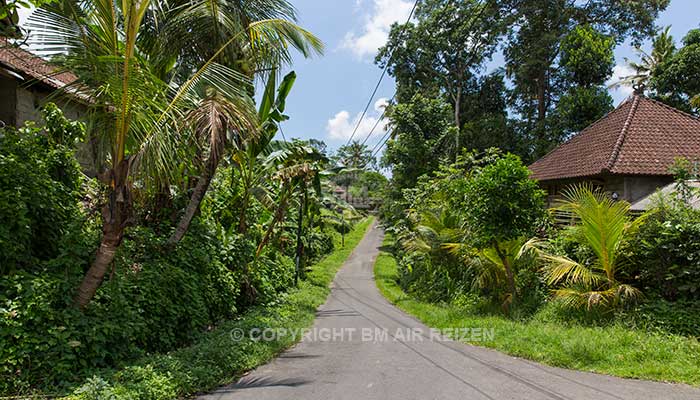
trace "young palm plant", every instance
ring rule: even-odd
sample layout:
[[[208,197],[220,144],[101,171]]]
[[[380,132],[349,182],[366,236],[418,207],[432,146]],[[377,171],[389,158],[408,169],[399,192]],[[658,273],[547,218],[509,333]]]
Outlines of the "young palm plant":
[[[623,201],[614,201],[601,190],[595,190],[587,185],[571,187],[565,194],[565,200],[559,209],[570,214],[576,222],[566,233],[573,241],[590,249],[594,255],[593,259],[582,262],[576,261],[566,256],[555,255],[543,249],[542,243],[531,243],[531,247],[535,248],[539,258],[544,264],[544,273],[549,285],[561,285],[562,287],[554,290],[554,295],[570,307],[585,307],[590,310],[595,307],[612,308],[641,297],[641,292],[628,284],[620,282],[618,275],[625,266],[621,257],[621,251],[626,241],[642,221],[643,217],[633,221],[629,215],[629,204]]]

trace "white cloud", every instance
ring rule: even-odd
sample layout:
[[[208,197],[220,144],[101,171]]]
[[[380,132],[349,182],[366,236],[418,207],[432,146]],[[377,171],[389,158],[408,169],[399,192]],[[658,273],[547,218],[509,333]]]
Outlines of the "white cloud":
[[[359,58],[364,58],[376,54],[377,50],[386,43],[391,25],[395,22],[404,23],[408,17],[413,6],[412,2],[404,0],[372,0],[373,6],[372,13],[365,13],[365,22],[361,32],[359,34],[354,31],[348,32],[345,36],[341,44],[341,48],[350,50],[353,54]],[[357,2],[358,7],[364,5],[364,2]]]
[[[623,78],[631,75],[635,74],[635,70],[627,65],[616,65],[613,69],[613,74],[611,78],[606,82],[606,85],[609,86],[618,82]],[[634,90],[631,86],[625,85],[621,85],[611,89],[610,90],[618,96],[626,98],[632,94]]]
[[[361,114],[359,113],[352,118],[348,111],[343,110],[339,112],[332,118],[328,120],[326,127],[327,135],[330,139],[339,140],[348,140],[351,136],[356,127]],[[373,116],[367,115],[362,120],[352,140],[363,140],[367,136],[378,121],[379,115]],[[383,119],[372,132],[372,137],[380,136],[384,134],[387,121]],[[380,99],[375,104],[375,110],[381,113],[381,107],[386,106],[386,99]]]
[[[386,98],[380,98],[375,102],[374,106],[374,110],[379,113],[383,112],[389,103],[389,100]]]

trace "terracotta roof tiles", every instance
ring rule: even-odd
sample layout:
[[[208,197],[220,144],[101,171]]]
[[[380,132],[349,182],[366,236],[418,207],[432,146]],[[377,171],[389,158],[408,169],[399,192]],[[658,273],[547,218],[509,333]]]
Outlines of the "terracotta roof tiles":
[[[73,73],[59,70],[59,69],[40,57],[25,50],[8,44],[6,38],[0,38],[0,66],[8,69],[13,72],[41,82],[55,89],[58,89],[76,81],[77,77]]]
[[[606,173],[632,175],[669,175],[668,169],[676,157],[684,157],[692,159],[700,157],[700,119],[675,109],[660,102],[641,96],[632,96],[607,115],[586,128],[530,166],[534,178],[540,180],[550,180],[591,176]]]

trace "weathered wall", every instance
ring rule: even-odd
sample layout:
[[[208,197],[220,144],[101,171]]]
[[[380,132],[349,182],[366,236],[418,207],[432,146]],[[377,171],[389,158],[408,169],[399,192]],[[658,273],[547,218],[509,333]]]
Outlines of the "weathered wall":
[[[1,120],[0,126],[5,125],[12,126],[16,126],[16,83],[14,79],[0,74],[0,122]]]
[[[85,107],[79,103],[72,102],[58,96],[51,96],[51,92],[42,89],[38,86],[25,87],[19,86],[16,92],[16,125],[21,126],[27,121],[41,121],[40,109],[46,102],[53,102],[61,108],[67,118],[73,120],[77,120],[83,116]]]
[[[667,185],[673,182],[673,178],[669,176],[625,176],[625,199],[632,203],[636,202],[653,193],[658,189]]]
[[[61,108],[67,118],[73,120],[80,120],[86,114],[86,107],[82,104],[51,94],[56,93],[39,84],[32,86],[23,86],[13,77],[0,76],[0,120],[11,126],[21,127],[28,121],[33,121],[41,125],[41,107],[48,102],[53,102]],[[88,142],[84,142],[79,146],[76,156],[86,174],[91,177],[96,174],[92,152]]]
[[[602,175],[593,177],[540,182],[541,187],[547,191],[547,203],[548,207],[554,206],[562,197],[562,192],[569,186],[586,182],[601,187],[610,195],[617,193],[620,199],[633,203],[653,193],[658,189],[674,181],[671,176],[644,176]]]

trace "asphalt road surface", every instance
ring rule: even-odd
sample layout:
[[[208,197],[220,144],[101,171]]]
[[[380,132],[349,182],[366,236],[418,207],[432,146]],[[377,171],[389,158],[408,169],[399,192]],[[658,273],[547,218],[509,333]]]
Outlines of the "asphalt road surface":
[[[593,399],[597,400],[630,399],[700,399],[700,390],[687,386],[616,378],[608,376],[549,367],[503,354],[496,351],[443,339],[421,323],[391,305],[377,290],[373,277],[373,266],[382,241],[382,231],[374,225],[336,276],[330,296],[318,311],[315,323],[305,339],[270,363],[260,367],[241,378],[238,382],[201,397],[207,400],[264,399],[400,399]],[[489,334],[472,330],[470,335]]]

